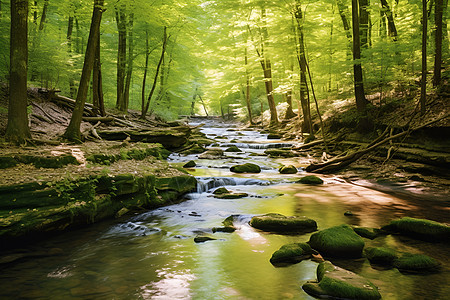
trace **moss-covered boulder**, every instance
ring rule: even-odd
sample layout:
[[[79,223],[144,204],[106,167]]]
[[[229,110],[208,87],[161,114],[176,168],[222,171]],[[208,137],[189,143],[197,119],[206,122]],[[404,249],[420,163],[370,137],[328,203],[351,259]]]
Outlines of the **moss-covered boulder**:
[[[406,253],[401,257],[394,262],[394,266],[401,271],[408,272],[434,272],[439,269],[440,263],[436,260],[426,255],[418,254],[414,254]]]
[[[275,251],[270,259],[270,262],[275,265],[283,263],[297,263],[303,260],[310,258],[313,252],[312,248],[308,244],[304,243],[292,243],[281,246],[279,250]]]
[[[365,256],[371,263],[383,265],[387,265],[391,266],[398,257],[398,256],[395,250],[393,249],[388,248],[384,247],[369,247],[364,250],[364,254]]]
[[[317,277],[318,281],[314,282],[308,282],[303,285],[303,288],[307,293],[319,298],[329,297],[346,299],[371,300],[381,299],[381,296],[376,286],[367,279],[347,270],[341,268],[333,265],[328,261],[320,263],[317,269]]]
[[[216,240],[217,239],[209,235],[205,234],[200,234],[198,235],[194,238],[194,242],[197,243],[203,243],[207,241],[214,240]]]
[[[249,195],[246,193],[242,193],[230,192],[228,193],[218,194],[214,196],[215,198],[222,199],[238,199],[247,197]]]
[[[296,155],[293,151],[286,149],[268,149],[264,151],[264,154],[268,155],[268,156],[273,158],[282,157],[286,158],[295,157]]]
[[[439,242],[450,242],[450,226],[437,222],[431,220],[406,217],[400,219],[392,221],[381,229],[392,233],[398,233],[410,236],[411,237],[420,239],[428,241]]]
[[[292,165],[288,165],[290,166],[283,166],[279,168],[279,170],[280,174],[296,174],[298,171],[296,167]]]
[[[314,175],[303,176],[299,181],[298,179],[297,183],[305,184],[309,184],[316,185],[323,184],[323,180],[320,178]]]
[[[196,165],[195,161],[192,160],[183,165],[183,168],[192,168],[196,167]]]
[[[236,146],[237,145],[233,145],[231,146],[224,151],[226,152],[241,152],[243,151]]]
[[[195,154],[199,154],[205,152],[206,150],[207,149],[202,146],[197,144],[194,144],[193,146],[188,149],[185,150],[181,152],[182,154],[186,155]]]
[[[354,226],[353,229],[359,236],[370,239],[374,239],[380,235],[381,233],[379,229],[374,228],[362,227]]]
[[[274,132],[272,132],[268,134],[267,139],[279,139],[283,136],[281,134]]]
[[[362,252],[365,244],[363,239],[358,235],[354,231],[349,225],[343,224],[345,225],[336,226],[326,229],[320,231],[311,235],[309,242],[308,242],[310,246],[321,254],[328,257],[339,257],[358,258],[362,256]]]
[[[230,193],[230,191],[224,187],[220,187],[218,188],[212,192],[214,193],[212,194],[217,195],[226,194]]]
[[[252,163],[244,163],[246,164],[236,165],[231,167],[230,170],[231,172],[238,173],[259,173],[261,172],[261,168],[257,165]]]
[[[212,228],[213,233],[218,232],[225,232],[230,233],[235,231],[236,229],[233,223],[234,221],[234,215],[228,217],[222,222],[223,226],[224,227],[216,227]]]
[[[218,159],[226,157],[223,150],[218,148],[212,148],[199,155],[198,159]]]
[[[302,233],[311,232],[317,230],[317,223],[313,220],[303,216],[285,216],[281,214],[274,213],[270,213],[260,216],[256,216],[252,218],[249,224],[253,227],[264,231],[273,232],[278,232],[282,233],[285,232],[292,233],[297,232]]]

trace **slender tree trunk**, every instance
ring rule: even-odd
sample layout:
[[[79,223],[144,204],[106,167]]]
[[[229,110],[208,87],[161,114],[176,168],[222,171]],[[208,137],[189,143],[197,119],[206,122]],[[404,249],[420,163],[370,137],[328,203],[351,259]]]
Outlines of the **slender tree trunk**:
[[[1,20],[3,16],[3,12],[2,1],[0,0],[0,20]]]
[[[81,137],[80,126],[82,119],[86,98],[88,91],[90,78],[92,73],[96,48],[97,48],[98,38],[102,14],[102,8],[105,0],[94,0],[94,6],[88,41],[86,51],[83,68],[76,100],[75,106],[69,125],[66,130],[64,136],[71,141],[80,141]]]
[[[82,41],[80,30],[81,30],[80,27],[79,22],[77,17],[76,16],[74,17],[75,19],[76,37],[76,41],[75,46],[76,44],[75,51],[76,53],[81,54],[82,54],[83,51],[82,46]]]
[[[145,91],[146,81],[148,70],[149,58],[150,54],[149,45],[149,39],[148,32],[146,29],[146,52],[145,61],[143,78],[141,96],[141,112],[144,112],[145,110],[145,103],[146,95]]]
[[[359,4],[360,28],[360,39],[361,47],[364,48],[368,48],[370,42],[369,41],[369,20],[370,16],[368,8],[370,3],[369,0],[359,0]]]
[[[118,44],[117,67],[117,91],[116,108],[122,112],[126,112],[126,105],[124,96],[125,86],[126,68],[126,64],[127,40],[127,36],[126,15],[122,8],[116,7],[116,20],[118,31]]]
[[[16,143],[21,143],[31,137],[28,121],[27,106],[27,74],[28,52],[28,0],[11,0],[10,4],[11,14],[10,41],[10,93],[8,111],[8,121],[6,131],[6,139]]]
[[[44,25],[46,21],[47,13],[49,2],[49,0],[44,0],[44,4],[41,18],[39,26],[39,30],[42,31],[44,29]]]
[[[125,111],[127,111],[129,106],[130,87],[133,70],[134,52],[134,40],[133,36],[134,18],[134,14],[130,12],[128,23],[128,55],[127,68],[125,84],[124,91],[124,97]]]
[[[442,50],[443,57],[442,61],[447,61],[449,58],[450,51],[449,50],[449,42],[447,26],[447,16],[448,4],[448,0],[444,0],[443,3],[442,25],[443,39],[442,47],[443,51]]]
[[[427,69],[427,25],[428,21],[427,10],[427,0],[422,0],[422,7],[423,5],[422,16],[422,67],[421,86],[420,105],[421,115],[424,115],[426,111],[426,99]]]
[[[74,18],[73,16],[69,16],[68,22],[67,37],[67,42],[69,57],[72,57],[72,40],[73,32]],[[72,74],[69,73],[69,89],[70,97],[73,98],[76,96],[76,89],[74,80]],[[69,62],[68,64],[69,68],[73,68],[73,63]]]
[[[345,5],[344,0],[337,0],[337,5],[339,13],[340,16],[343,23],[343,27],[348,41],[348,47],[347,56],[349,57],[351,56],[352,44],[352,36],[350,27],[349,16],[348,7]]]
[[[440,84],[441,80],[442,52],[442,37],[443,33],[442,29],[443,29],[442,23],[443,15],[443,0],[436,0],[435,7],[435,23],[436,27],[435,38],[435,56],[434,69],[433,86],[437,86]]]
[[[308,90],[306,72],[307,74],[307,64],[305,52],[303,33],[303,17],[299,1],[297,1],[295,9],[294,14],[297,24],[297,35],[298,39],[297,48],[297,58],[299,63],[300,71],[300,100],[302,108],[303,116],[304,120],[302,128],[302,132],[307,132],[313,134],[313,132],[311,116],[309,100],[309,94]]]
[[[246,88],[245,97],[246,103],[249,119],[250,124],[253,125],[254,125],[252,114],[251,100],[250,93],[250,77],[248,67],[248,59],[247,46],[245,49],[245,61],[244,59],[246,71]]]
[[[95,53],[94,63],[93,70],[93,84],[92,82],[93,90],[93,104],[95,109],[100,116],[105,116],[106,114],[104,106],[103,90],[102,85],[101,62],[101,58],[100,33],[98,36],[97,45]]]
[[[354,78],[354,82],[356,103],[357,109],[359,113],[364,115],[366,110],[366,102],[364,90],[363,83],[362,69],[360,59],[361,59],[360,50],[359,25],[359,19],[358,15],[359,11],[358,6],[358,0],[352,0],[352,11],[353,19],[352,17],[353,33],[353,42]]]
[[[37,0],[34,1],[33,10],[34,10],[33,13],[33,23],[37,25],[38,14],[37,9],[38,4]]]
[[[381,0],[382,10],[382,14],[386,14],[385,15],[388,21],[388,35],[392,37],[394,41],[397,41],[397,31],[394,20],[393,14],[387,2],[387,0]],[[386,26],[385,24],[385,20],[384,22],[384,26]]]

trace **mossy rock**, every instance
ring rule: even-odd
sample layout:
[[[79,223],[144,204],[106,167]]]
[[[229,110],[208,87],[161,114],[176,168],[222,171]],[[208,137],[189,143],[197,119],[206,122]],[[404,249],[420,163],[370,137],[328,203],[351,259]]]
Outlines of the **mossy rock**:
[[[207,241],[214,240],[215,240],[217,239],[206,234],[201,234],[197,235],[194,239],[194,242],[197,243],[203,243]]]
[[[226,152],[241,152],[243,151],[236,146],[234,145],[232,146],[231,146],[224,151]]]
[[[268,149],[264,151],[264,154],[269,155],[267,156],[274,158],[281,157],[288,158],[297,156],[295,154],[295,153],[290,150],[278,149]]]
[[[314,175],[309,175],[304,177],[302,177],[299,181],[298,179],[297,183],[306,184],[318,185],[323,184],[323,180],[320,178]]]
[[[344,225],[336,226],[322,230],[316,233],[312,234],[308,243],[311,247],[319,252],[323,255],[329,257],[339,257],[358,258],[362,256],[362,251],[365,244],[363,239],[358,235],[354,231],[349,225],[343,224]]]
[[[279,168],[279,172],[282,174],[296,174],[298,171],[296,167],[292,165],[288,165],[290,166],[281,166],[283,167]]]
[[[252,163],[244,163],[246,164],[232,166],[230,169],[231,172],[240,173],[259,173],[261,172],[261,168],[257,165]]]
[[[440,265],[438,261],[426,255],[418,254],[414,254],[406,253],[401,257],[394,262],[394,266],[401,271],[410,272],[433,272],[437,271]]]
[[[225,194],[230,193],[230,191],[224,187],[220,187],[218,188],[215,190],[214,190],[213,194],[216,195]]]
[[[373,240],[374,239],[380,235],[380,230],[375,228],[362,227],[354,226],[353,229],[359,236]]]
[[[317,230],[317,223],[313,220],[303,216],[285,216],[281,214],[274,213],[270,213],[260,216],[256,216],[252,218],[249,224],[253,227],[264,231],[273,232],[297,232],[302,233],[311,232]]]
[[[281,134],[273,132],[272,132],[268,134],[267,139],[279,139],[283,136]]]
[[[206,150],[203,146],[196,144],[195,145],[188,149],[181,152],[181,153],[186,155],[193,154],[199,154],[205,152]]]
[[[383,230],[390,232],[403,234],[411,237],[420,239],[428,241],[439,242],[450,242],[450,226],[434,221],[425,219],[421,219],[406,217],[400,219],[391,221],[387,226],[382,227],[382,231]]]
[[[191,168],[196,167],[196,165],[195,161],[192,160],[183,165],[183,168]]]
[[[15,158],[6,156],[2,156],[1,158],[0,156],[0,169],[4,169],[16,166],[18,163],[18,162]]]
[[[198,159],[219,159],[225,157],[224,155],[224,151],[221,149],[212,148],[199,155]]]
[[[235,199],[244,198],[248,196],[248,194],[246,193],[240,193],[228,192],[230,193],[226,193],[215,195],[215,198],[222,199]]]
[[[364,254],[365,256],[371,263],[383,265],[392,265],[394,262],[398,257],[398,256],[395,250],[389,248],[383,247],[369,247],[364,250]]]
[[[221,223],[225,226],[221,227],[216,227],[212,228],[213,233],[218,232],[224,232],[231,233],[235,231],[236,229],[234,226],[233,221],[234,223],[234,215],[232,215],[228,217]]]
[[[309,259],[313,252],[312,248],[308,244],[304,243],[292,243],[281,246],[281,248],[273,253],[270,261],[272,264],[287,263],[297,263],[305,259]]]
[[[320,263],[317,269],[317,274],[318,282],[308,282],[303,285],[303,289],[309,294],[321,298],[329,297],[346,299],[371,300],[381,299],[381,296],[376,286],[367,279],[354,273],[333,265],[328,261],[324,262]]]

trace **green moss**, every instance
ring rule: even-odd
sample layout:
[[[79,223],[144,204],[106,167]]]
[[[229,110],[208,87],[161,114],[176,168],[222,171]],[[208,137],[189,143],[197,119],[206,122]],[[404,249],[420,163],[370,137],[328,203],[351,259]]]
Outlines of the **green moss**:
[[[33,164],[37,168],[60,168],[69,164],[79,165],[79,164],[75,157],[71,155],[51,156],[41,156],[27,155],[17,157],[19,162],[27,164]]]
[[[292,165],[288,165],[290,166],[281,166],[283,167],[279,168],[279,172],[282,174],[296,174],[298,171],[296,167]]]
[[[192,160],[183,165],[183,168],[192,168],[196,166],[196,165],[195,161]]]
[[[217,195],[230,193],[231,192],[224,187],[220,187],[218,188],[215,190],[214,190],[213,194]]]
[[[270,262],[273,264],[284,262],[293,263],[297,263],[305,259],[310,258],[313,252],[312,248],[308,244],[304,243],[291,243],[293,244],[288,244],[281,246],[281,248],[273,253]]]
[[[234,145],[232,146],[231,146],[224,151],[226,152],[241,152],[243,151],[236,146]]]
[[[357,258],[361,257],[363,248],[365,244],[363,239],[355,233],[349,225],[344,224],[339,226],[332,227],[318,232],[311,235],[309,242],[310,246],[325,256],[332,257],[346,257]]]
[[[244,163],[246,164],[232,166],[230,169],[231,172],[240,173],[259,173],[261,172],[261,168],[258,165],[250,163]]]
[[[428,256],[420,254],[412,254],[408,253],[405,254],[394,262],[395,267],[402,271],[419,272],[423,272],[436,271],[440,265],[440,263],[434,259]]]
[[[286,216],[279,214],[273,213],[260,216],[256,216],[252,218],[249,224],[253,227],[262,230],[272,232],[311,232],[317,230],[317,223],[313,220],[306,217],[300,216]]]
[[[388,265],[392,265],[394,262],[398,257],[395,250],[389,248],[381,247],[369,247],[364,250],[365,257],[372,263],[379,264]]]
[[[353,229],[359,236],[370,239],[374,239],[379,236],[380,232],[380,230],[379,229],[364,227],[360,227],[355,226]]]
[[[236,229],[234,226],[233,221],[234,223],[234,216],[232,215],[228,217],[221,223],[225,226],[221,227],[216,227],[212,228],[213,233],[218,232],[224,232],[231,233],[235,231]]]
[[[203,146],[196,144],[190,148],[186,150],[181,152],[181,153],[186,155],[193,154],[197,154],[205,152],[207,150]]]
[[[382,229],[391,232],[396,232],[420,239],[437,242],[441,241],[444,242],[450,242],[450,226],[437,222],[430,220],[405,217],[400,219],[391,221],[389,225],[383,227]]]
[[[239,193],[229,192],[231,193],[227,193],[216,195],[215,194],[215,198],[224,199],[235,199],[244,198],[248,196],[248,194],[246,193]]]
[[[323,180],[320,178],[314,175],[310,175],[303,177],[296,183],[309,184],[323,184]]]

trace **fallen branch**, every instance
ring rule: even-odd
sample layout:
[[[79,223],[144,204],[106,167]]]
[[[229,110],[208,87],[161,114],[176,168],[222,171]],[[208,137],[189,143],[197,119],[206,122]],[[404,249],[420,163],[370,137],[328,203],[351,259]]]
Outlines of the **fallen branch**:
[[[114,118],[112,117],[82,117],[83,121],[92,122],[90,123],[95,123],[99,122],[108,123],[114,121]]]

